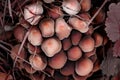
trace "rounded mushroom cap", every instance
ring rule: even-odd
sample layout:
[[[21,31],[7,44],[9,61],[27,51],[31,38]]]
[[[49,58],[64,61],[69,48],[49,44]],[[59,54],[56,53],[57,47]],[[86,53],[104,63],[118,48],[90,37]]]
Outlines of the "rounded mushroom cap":
[[[42,36],[39,29],[36,27],[34,25],[30,32],[28,36],[28,40],[32,45],[37,46],[41,45],[42,41]]]
[[[81,8],[79,2],[76,0],[64,0],[62,6],[64,11],[70,15],[74,15],[78,13],[79,12]]]
[[[93,50],[95,46],[95,42],[93,38],[89,36],[85,36],[80,42],[79,45],[82,51],[85,52],[89,52]]]
[[[86,76],[87,75],[92,71],[93,67],[93,63],[90,59],[86,58],[81,60],[80,60],[76,62],[75,70],[78,75],[81,76]]]
[[[25,59],[27,55],[24,48],[23,47],[21,51],[19,55],[18,52],[18,51],[20,47],[20,44],[16,44],[18,45],[13,46],[11,51],[11,55],[10,53],[12,59],[14,60],[18,55],[19,57]],[[18,61],[23,61],[20,59],[18,59]]]
[[[68,19],[70,20],[68,21],[69,23],[73,28],[73,29],[77,30],[82,33],[86,33],[89,29],[88,24],[87,26],[87,22],[83,21],[84,20],[81,20],[78,18],[74,16]]]
[[[43,12],[43,8],[41,4],[41,2],[38,2],[25,6],[24,11],[24,17],[26,21],[27,21],[32,25],[36,25],[39,21],[40,17],[41,19],[41,15]]]
[[[44,18],[46,19],[41,20],[39,27],[41,31],[43,37],[50,37],[54,35],[54,20],[49,18]]]
[[[80,5],[81,5],[82,12],[83,11],[89,11],[91,7],[91,0],[82,0]]]
[[[41,47],[44,53],[49,57],[51,57],[58,53],[61,49],[62,47],[61,41],[55,38],[50,38],[46,40],[42,43]]]
[[[23,26],[19,25],[17,25],[14,29],[14,37],[20,42],[22,42],[24,38],[26,31],[26,30]]]
[[[66,38],[70,35],[72,28],[67,24],[63,18],[58,18],[56,21],[55,30],[56,34],[60,40],[62,40]]]
[[[47,65],[46,61],[43,61],[42,57],[41,57],[37,55],[31,55],[29,58],[30,63],[33,68],[33,69],[37,70],[41,70],[45,69],[45,68]]]
[[[82,55],[82,52],[80,48],[76,46],[72,47],[72,48],[68,50],[68,59],[74,61],[78,60]]]
[[[51,58],[50,58],[48,62],[50,67],[52,67],[54,69],[58,69],[62,68],[65,64],[67,60],[67,55],[66,57],[65,52],[61,51],[60,52]]]

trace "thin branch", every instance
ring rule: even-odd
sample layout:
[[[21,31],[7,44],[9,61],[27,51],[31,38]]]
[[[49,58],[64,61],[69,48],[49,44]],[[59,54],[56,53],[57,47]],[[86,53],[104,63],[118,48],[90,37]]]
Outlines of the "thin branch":
[[[21,44],[16,57],[14,62],[13,67],[15,67],[16,62],[18,58],[18,56],[19,56],[22,49],[27,38],[31,29],[31,27],[26,34]]]
[[[12,19],[12,24],[14,22],[13,19],[12,11],[11,4],[10,0],[8,0],[8,4],[9,14]]]
[[[103,4],[101,6],[94,15],[87,24],[89,26],[91,23],[95,18],[104,6],[108,1],[109,0],[104,0]]]

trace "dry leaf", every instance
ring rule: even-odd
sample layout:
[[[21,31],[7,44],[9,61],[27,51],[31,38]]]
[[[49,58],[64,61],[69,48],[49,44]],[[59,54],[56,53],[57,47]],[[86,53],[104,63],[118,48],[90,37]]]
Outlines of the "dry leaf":
[[[120,59],[115,57],[113,57],[113,52],[112,48],[109,48],[108,53],[107,51],[107,56],[103,61],[100,67],[104,75],[111,76],[116,75],[120,70]]]
[[[114,45],[113,50],[113,56],[118,57],[120,57],[120,38],[119,41],[118,39]]]
[[[107,34],[111,41],[112,40],[114,42],[118,40],[120,37],[120,14],[119,16],[120,12],[120,2],[117,4],[114,3],[110,4],[108,13],[107,14],[108,17],[107,18],[105,23],[106,27],[105,29],[107,33]]]

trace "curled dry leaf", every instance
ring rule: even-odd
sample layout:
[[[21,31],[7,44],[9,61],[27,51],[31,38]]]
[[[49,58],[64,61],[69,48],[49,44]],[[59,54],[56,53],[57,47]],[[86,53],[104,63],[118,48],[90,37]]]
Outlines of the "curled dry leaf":
[[[113,52],[112,48],[109,48],[107,52],[107,57],[105,58],[100,66],[101,69],[104,75],[111,76],[116,75],[120,70],[120,59],[115,57],[113,57]]]
[[[109,6],[109,10],[107,14],[108,17],[107,18],[105,23],[106,27],[105,29],[107,33],[107,34],[111,41],[112,40],[114,42],[118,40],[120,37],[120,14],[119,16],[120,12],[120,2],[117,4],[113,3]]]
[[[113,48],[113,56],[118,57],[120,57],[120,38],[115,44]]]

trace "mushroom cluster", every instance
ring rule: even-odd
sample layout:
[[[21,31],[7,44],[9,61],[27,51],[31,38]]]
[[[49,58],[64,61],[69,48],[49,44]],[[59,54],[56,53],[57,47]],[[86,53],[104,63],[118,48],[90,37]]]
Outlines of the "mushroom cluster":
[[[15,38],[16,42],[12,48],[11,53],[10,55],[13,60],[16,66],[18,62],[20,66],[21,64],[21,69],[24,69],[26,73],[31,74],[29,75],[31,79],[32,80],[71,80],[81,80],[85,80],[95,72],[99,69],[99,65],[100,64],[96,65],[97,61],[97,55],[96,51],[99,46],[105,45],[105,38],[99,33],[95,32],[96,26],[95,28],[94,24],[99,24],[103,22],[105,18],[105,16],[104,12],[101,8],[101,7],[94,10],[92,14],[91,15],[89,11],[90,11],[92,7],[92,4],[91,0],[38,0],[38,1],[26,4],[23,10],[23,14],[20,18],[18,22],[13,30],[13,37]]]

